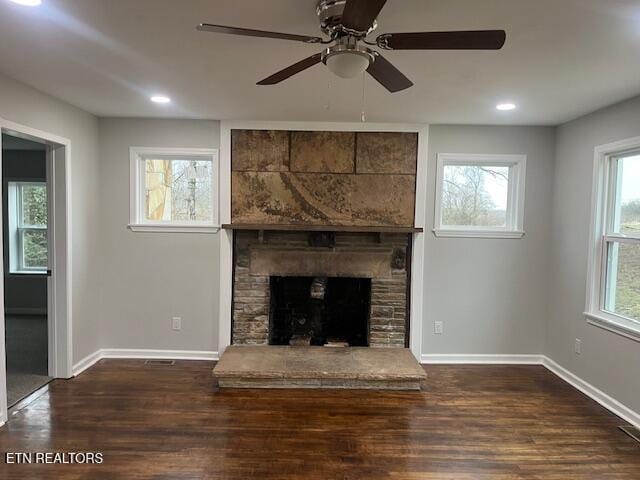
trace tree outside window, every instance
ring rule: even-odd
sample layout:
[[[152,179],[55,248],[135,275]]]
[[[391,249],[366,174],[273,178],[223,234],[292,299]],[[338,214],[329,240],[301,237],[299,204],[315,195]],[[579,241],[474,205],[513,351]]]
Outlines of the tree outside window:
[[[9,203],[10,213],[9,217],[10,235],[10,272],[15,273],[45,273],[48,267],[48,244],[47,227],[48,223],[47,212],[47,190],[46,183],[38,182],[9,182]]]

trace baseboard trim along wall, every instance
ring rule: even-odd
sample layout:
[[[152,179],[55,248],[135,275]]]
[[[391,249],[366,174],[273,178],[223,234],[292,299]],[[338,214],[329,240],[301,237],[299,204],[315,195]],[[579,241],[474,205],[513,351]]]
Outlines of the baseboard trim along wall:
[[[112,358],[119,359],[160,359],[183,360],[194,360],[215,361],[219,359],[218,352],[211,351],[173,350],[135,349],[119,349],[105,348],[96,351],[82,359],[73,366],[73,375],[76,376],[89,368],[102,359]]]
[[[96,363],[102,358],[101,354],[101,350],[98,350],[88,355],[78,362],[72,366],[72,373],[74,377],[85,371]]]
[[[468,354],[423,354],[421,357],[421,364],[502,364],[507,365],[512,364],[535,365],[539,365],[543,364],[543,355],[537,355],[507,354],[506,355]]]
[[[451,355],[431,354],[423,355],[421,357],[421,364],[484,364],[507,365],[541,365],[622,419],[632,425],[640,427],[640,413],[634,411],[571,372],[551,359],[544,355],[477,355],[455,354]]]
[[[640,428],[640,413],[634,411],[607,394],[590,384],[549,358],[545,356],[543,358],[543,365],[549,370],[580,391],[613,413],[631,424]]]

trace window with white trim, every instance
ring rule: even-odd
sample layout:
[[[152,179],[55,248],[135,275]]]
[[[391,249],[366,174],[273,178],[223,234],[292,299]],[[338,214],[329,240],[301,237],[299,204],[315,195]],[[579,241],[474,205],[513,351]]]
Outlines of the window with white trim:
[[[9,259],[10,273],[29,274],[46,274],[48,267],[47,204],[47,187],[45,182],[23,182],[9,181],[8,186],[8,211]]]
[[[191,148],[153,148],[131,147],[131,197],[130,228],[135,231],[202,232],[216,231],[218,226],[218,150]]]
[[[640,337],[640,138],[636,141],[624,142],[617,146],[602,147],[596,151],[596,164],[594,190],[594,220],[590,262],[589,266],[590,278],[587,295],[587,312],[590,322],[628,336]]]
[[[449,154],[439,154],[437,164],[436,204],[434,233],[439,237],[520,238],[524,235],[523,222],[526,156],[520,155]]]

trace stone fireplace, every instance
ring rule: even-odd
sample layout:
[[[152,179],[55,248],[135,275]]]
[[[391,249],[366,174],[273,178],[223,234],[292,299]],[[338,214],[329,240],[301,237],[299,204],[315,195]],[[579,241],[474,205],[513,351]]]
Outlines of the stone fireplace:
[[[418,134],[409,132],[293,131],[280,130],[231,130],[231,223],[223,226],[233,230],[233,278],[231,343],[238,345],[338,345],[377,347],[407,347],[409,342],[410,261],[414,229]]]
[[[409,262],[411,242],[409,234],[394,233],[272,231],[235,231],[232,318],[232,343],[260,345],[338,345],[384,347],[408,347],[409,303]]]
[[[230,312],[231,323],[221,323],[221,357],[213,371],[221,388],[344,388],[402,390],[419,390],[427,375],[416,359],[415,347],[420,336],[420,323],[414,322],[415,335],[410,339],[410,311],[418,320],[422,304],[410,291],[412,283],[420,287],[423,272],[418,257],[414,259],[415,276],[411,268],[414,249],[419,258],[425,246],[421,228],[424,205],[416,205],[419,131],[366,131],[358,124],[359,131],[265,130],[228,129],[230,168],[229,210],[222,215],[225,220],[221,259],[231,281],[231,293],[225,279],[221,294],[222,316]],[[419,186],[424,191],[424,175]],[[416,212],[421,214],[417,227]]]

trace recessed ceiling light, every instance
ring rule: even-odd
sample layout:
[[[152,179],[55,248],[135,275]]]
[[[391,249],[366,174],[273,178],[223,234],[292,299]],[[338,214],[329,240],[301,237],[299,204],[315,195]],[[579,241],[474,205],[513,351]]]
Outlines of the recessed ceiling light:
[[[42,1],[43,0],[9,0],[14,3],[25,6],[37,6],[41,5]]]
[[[497,110],[502,111],[509,111],[514,110],[518,107],[515,104],[511,103],[501,103],[503,104],[498,104],[496,107]]]
[[[155,103],[164,104],[170,103],[171,101],[172,100],[168,97],[163,95],[155,95],[151,97],[151,101]]]

